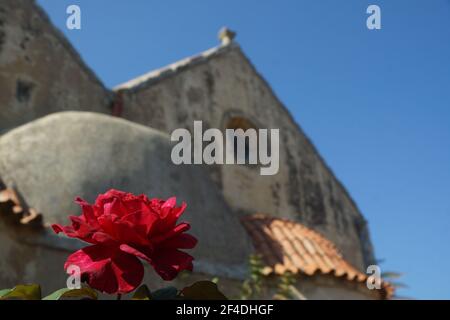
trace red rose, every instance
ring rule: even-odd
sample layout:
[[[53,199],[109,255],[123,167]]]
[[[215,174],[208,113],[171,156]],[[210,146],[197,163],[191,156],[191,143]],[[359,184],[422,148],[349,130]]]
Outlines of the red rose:
[[[140,259],[147,261],[164,280],[173,280],[179,272],[185,270],[193,270],[193,257],[178,249],[191,249],[196,245],[197,239],[185,232],[190,229],[190,225],[184,222],[177,225],[177,221],[186,208],[186,203],[176,208],[176,198],[171,198],[166,201],[159,199],[150,200],[144,195],[136,196],[132,194],[115,190],[111,190],[97,198],[93,206],[78,197],[75,201],[82,207],[82,215],[78,217],[71,216],[72,226],[53,225],[53,230],[57,233],[63,232],[69,237],[80,239],[93,245],[84,248],[72,254],[65,263],[65,270],[71,265],[77,265],[81,270],[82,280],[87,282],[90,286],[102,292],[110,294],[121,294],[131,292],[139,286],[143,278],[144,269]]]

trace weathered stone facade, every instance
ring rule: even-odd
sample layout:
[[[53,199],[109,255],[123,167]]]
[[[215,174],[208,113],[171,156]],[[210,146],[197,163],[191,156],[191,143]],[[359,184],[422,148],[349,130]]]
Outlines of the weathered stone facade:
[[[337,244],[351,262],[361,268],[371,263],[373,255],[364,219],[352,199],[327,166],[314,147],[273,92],[268,84],[258,73],[237,44],[231,44],[226,46],[215,48],[196,57],[182,61],[119,86],[114,89],[123,96],[123,117],[128,119],[169,133],[178,128],[188,128],[192,133],[194,120],[202,120],[204,128],[219,128],[224,131],[232,119],[239,118],[244,119],[253,124],[255,128],[280,129],[280,172],[273,176],[261,176],[259,170],[254,166],[242,165],[224,165],[206,168],[232,208],[240,214],[260,212],[296,220],[320,231]]]
[[[68,41],[50,22],[46,14],[30,0],[1,0],[0,6],[0,133],[48,114],[59,111],[70,110],[81,110],[110,113],[110,106],[111,94],[84,63]]]
[[[2,0],[0,4],[0,187],[13,188],[19,193],[25,204],[43,213],[45,223],[64,222],[68,216],[79,211],[71,202],[76,195],[91,201],[99,193],[113,187],[154,196],[176,195],[190,204],[188,216],[202,245],[196,251],[198,272],[240,279],[253,246],[239,223],[240,216],[257,212],[295,220],[319,231],[336,244],[346,259],[362,271],[375,260],[366,222],[352,199],[285,108],[236,43],[231,42],[126,83],[110,91],[97,79],[68,42],[51,24],[45,13],[30,0]],[[245,165],[175,166],[170,161],[170,133],[177,128],[191,129],[195,120],[202,120],[205,128],[218,128],[222,130],[244,121],[255,128],[280,129],[280,171],[275,176],[261,176],[258,167]],[[51,235],[47,231],[35,232],[19,230],[0,221],[0,255],[7,258],[0,260],[0,287],[37,278],[49,278],[48,271],[54,274],[53,264],[61,268],[68,251],[76,245]],[[61,277],[49,279],[50,289],[56,289]],[[71,110],[88,112],[58,112]],[[124,119],[112,118],[111,113]],[[27,237],[18,236],[25,232]]]

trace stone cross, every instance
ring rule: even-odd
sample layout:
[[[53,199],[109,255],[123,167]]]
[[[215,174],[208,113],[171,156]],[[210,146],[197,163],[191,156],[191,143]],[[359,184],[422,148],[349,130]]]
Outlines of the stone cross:
[[[219,32],[218,37],[221,41],[222,45],[227,45],[231,43],[236,36],[236,32],[235,32],[231,30],[226,27],[222,27]]]

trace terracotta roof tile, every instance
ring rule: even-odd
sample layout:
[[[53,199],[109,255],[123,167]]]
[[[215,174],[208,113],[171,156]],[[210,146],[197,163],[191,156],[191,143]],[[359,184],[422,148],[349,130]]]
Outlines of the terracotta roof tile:
[[[42,228],[42,215],[32,208],[26,209],[24,207],[20,202],[19,196],[17,194],[13,189],[4,189],[0,191],[0,219],[2,216],[12,220],[16,224],[27,226],[35,228]]]
[[[264,269],[266,274],[275,274],[280,275],[289,271],[295,274],[301,273],[311,276],[317,273],[324,274],[330,274],[351,281],[356,281],[362,283],[366,281],[368,276],[360,271],[345,260],[342,255],[334,244],[319,233],[308,228],[299,223],[287,220],[267,216],[260,214],[243,217],[242,222],[252,239],[256,250],[262,256],[263,262],[268,266]],[[383,290],[384,296],[388,298],[392,296],[394,289],[387,283],[383,281]]]

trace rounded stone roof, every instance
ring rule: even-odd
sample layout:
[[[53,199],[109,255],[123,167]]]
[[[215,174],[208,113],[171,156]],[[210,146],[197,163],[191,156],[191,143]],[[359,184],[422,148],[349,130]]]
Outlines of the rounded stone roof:
[[[170,156],[172,147],[169,136],[156,130],[121,119],[96,113],[80,112],[64,112],[50,115],[17,128],[0,137],[0,178],[7,188],[14,188],[29,208],[33,208],[42,213],[44,223],[68,223],[67,216],[80,214],[80,209],[74,204],[73,199],[78,196],[92,203],[98,194],[103,193],[112,188],[149,196],[165,198],[176,196],[180,204],[183,200],[189,205],[183,218],[191,223],[192,233],[199,238],[199,246],[193,253],[206,269],[216,269],[222,264],[228,271],[235,265],[245,264],[252,248],[250,239],[238,219],[227,206],[215,184],[210,179],[204,167],[191,165],[177,166],[172,163]]]

